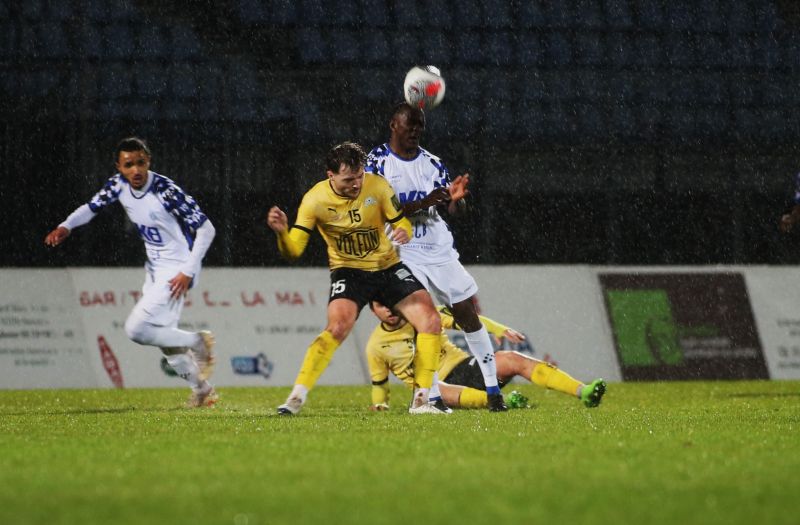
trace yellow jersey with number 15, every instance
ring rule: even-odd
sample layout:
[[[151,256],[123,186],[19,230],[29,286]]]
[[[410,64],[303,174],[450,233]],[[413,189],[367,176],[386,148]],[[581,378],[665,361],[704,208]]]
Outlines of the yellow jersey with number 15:
[[[385,223],[390,223],[395,227],[400,226],[410,232],[410,223],[404,218],[400,204],[388,182],[376,175],[365,174],[361,191],[358,197],[353,199],[339,195],[333,191],[328,178],[316,184],[304,195],[293,227],[310,233],[316,227],[326,242],[330,269],[343,267],[371,271],[383,270],[400,262],[399,256],[385,233]]]

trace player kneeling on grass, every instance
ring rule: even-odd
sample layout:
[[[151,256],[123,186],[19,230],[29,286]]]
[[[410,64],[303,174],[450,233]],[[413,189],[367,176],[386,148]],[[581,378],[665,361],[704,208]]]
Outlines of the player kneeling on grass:
[[[372,410],[387,410],[389,406],[389,395],[388,380],[390,372],[407,384],[412,384],[414,377],[412,362],[415,351],[415,330],[399,315],[377,301],[371,301],[370,306],[380,321],[368,340],[366,352],[372,383]],[[598,407],[605,393],[606,385],[602,379],[598,379],[587,385],[576,380],[566,373],[550,364],[513,351],[496,351],[497,376],[501,388],[516,376],[521,376],[544,388],[552,389],[577,397],[588,407]],[[488,400],[482,372],[476,363],[476,359],[450,342],[442,331],[442,351],[439,362],[438,374],[440,381],[438,386],[445,403],[451,407],[482,408],[487,406]],[[490,333],[499,338],[504,337],[513,342],[520,342],[525,339],[522,334],[481,315],[481,321]],[[458,329],[450,312],[440,307],[443,328]],[[526,405],[527,400],[518,394],[511,405]]]
[[[175,372],[189,383],[192,393],[187,403],[190,407],[212,406],[217,401],[217,394],[208,380],[213,370],[214,360],[213,350],[214,338],[210,331],[188,332],[177,328],[186,292],[196,283],[202,260],[215,235],[215,229],[194,199],[168,178],[149,170],[151,159],[149,148],[141,139],[133,137],[121,140],[114,153],[114,161],[118,171],[90,201],[76,209],[67,219],[46,236],[45,245],[57,246],[67,238],[73,229],[88,223],[102,210],[117,201],[123,206],[129,218],[136,226],[145,245],[147,255],[146,276],[142,295],[126,321],[125,330],[130,339],[139,344],[158,346]]]

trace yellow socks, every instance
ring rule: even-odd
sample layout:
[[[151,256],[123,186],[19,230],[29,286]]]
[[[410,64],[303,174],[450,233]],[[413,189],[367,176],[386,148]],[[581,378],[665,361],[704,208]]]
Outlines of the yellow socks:
[[[323,331],[309,346],[295,383],[303,385],[310,390],[327,367],[333,355],[340,344],[329,331]]]
[[[439,357],[441,350],[441,334],[422,333],[418,333],[416,340],[416,351],[413,359],[415,380],[415,384],[422,388],[429,388],[432,386],[433,376],[438,367]]]
[[[485,408],[488,404],[487,392],[467,387],[461,391],[459,399],[459,406],[463,408]]]
[[[530,379],[533,383],[542,387],[556,390],[573,396],[577,396],[578,388],[583,384],[550,363],[541,362],[533,368],[532,375]]]

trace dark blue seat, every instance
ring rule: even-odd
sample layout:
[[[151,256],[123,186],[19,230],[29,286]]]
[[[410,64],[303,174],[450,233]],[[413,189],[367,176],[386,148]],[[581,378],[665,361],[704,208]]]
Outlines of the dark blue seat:
[[[360,88],[354,92],[354,96],[363,97],[365,101],[373,102],[387,102],[387,99],[391,101],[395,99],[400,100],[402,97],[402,79],[397,80],[394,76],[382,69],[369,69],[362,70],[355,80]]]
[[[89,23],[82,24],[80,32],[80,37],[78,40],[79,51],[82,57],[93,59],[99,58],[105,55],[103,38],[103,34],[97,25]]]
[[[696,65],[696,56],[695,58],[696,45],[692,35],[685,33],[668,33],[666,36],[665,47],[667,63],[674,67],[690,67]]]
[[[727,2],[726,25],[729,31],[741,33],[754,31],[756,29],[755,24],[755,17],[753,7],[750,2],[746,1]]]
[[[486,58],[489,64],[499,66],[507,66],[515,63],[514,45],[512,37],[510,33],[506,31],[488,32],[484,34],[486,53]]]
[[[393,64],[394,60],[391,52],[391,48],[384,32],[380,31],[366,31],[359,35],[360,39],[360,43],[364,54],[363,59],[369,65],[388,65]]]
[[[137,39],[136,53],[138,57],[157,59],[166,58],[170,56],[171,52],[166,42],[165,28],[158,24],[150,24],[140,27]]]
[[[685,31],[697,29],[696,16],[696,7],[698,3],[690,0],[672,0],[666,3],[665,16],[668,21],[668,26],[671,31]]]
[[[23,18],[29,21],[40,21],[44,16],[44,6],[42,0],[27,0],[18,4]]]
[[[450,65],[452,61],[451,51],[452,45],[445,33],[435,30],[426,30],[422,37],[423,41],[420,51],[424,64],[431,64],[441,68]]]
[[[330,3],[329,10],[329,20],[336,26],[351,26],[360,25],[363,21],[361,11],[354,0],[336,0]]]
[[[528,71],[522,73],[520,77],[520,100],[526,103],[538,103],[549,98],[550,94],[549,87],[541,73]]]
[[[572,62],[572,56],[571,41],[566,32],[560,31],[556,31],[547,36],[548,43],[546,51],[546,59],[548,64],[558,67],[568,65]]]
[[[696,11],[696,19],[694,29],[704,32],[723,32],[727,31],[727,10],[722,6],[727,6],[729,2],[725,0],[703,0],[705,1],[695,3],[694,8]]]
[[[545,119],[546,117],[544,110],[540,103],[519,103],[515,105],[514,128],[512,128],[512,136],[518,140],[523,141],[534,141],[543,137],[547,126]]]
[[[541,9],[548,26],[554,29],[563,29],[572,28],[574,23],[571,6],[566,2],[548,2],[546,1],[541,3]]]
[[[666,29],[666,24],[662,0],[640,0],[637,4],[639,11],[639,21],[638,26],[643,29],[650,30],[662,30]]]
[[[597,104],[578,103],[573,107],[576,113],[579,126],[577,137],[603,138],[608,135],[607,123],[608,119]]]
[[[9,17],[9,9],[7,4],[7,0],[0,0],[0,20],[2,21],[6,21]]]
[[[102,32],[102,36],[105,47],[104,51],[105,57],[116,59],[132,59],[135,55],[135,43],[133,34],[130,25],[126,22],[120,22],[107,25]]]
[[[482,15],[486,26],[493,29],[508,29],[515,25],[511,11],[511,2],[495,2],[491,3],[481,2],[477,2],[483,6],[483,11]],[[471,11],[475,11],[475,7],[471,7]],[[477,12],[480,13],[480,8]]]
[[[608,132],[614,135],[625,138],[633,137],[637,134],[638,128],[635,112],[631,106],[624,104],[615,104],[610,106],[610,116],[608,124]]]
[[[421,27],[423,25],[421,16],[419,11],[418,4],[415,0],[396,0],[394,12],[397,25],[402,28],[409,28],[413,29]]]
[[[636,36],[631,43],[634,51],[633,60],[634,65],[650,67],[654,67],[664,66],[665,54],[663,48],[661,37],[655,34],[642,34]]]
[[[143,98],[151,97],[155,98],[159,97],[165,92],[170,80],[164,67],[158,63],[147,63],[138,68],[135,76],[136,90],[136,94]]]
[[[70,44],[64,30],[62,22],[56,21],[47,21],[38,24],[39,45],[42,56],[46,58],[64,58],[72,56],[72,52]]]
[[[112,63],[105,66],[99,70],[99,95],[101,99],[112,100],[116,100],[127,97],[133,94],[133,76],[131,68],[127,64],[121,63]]]
[[[757,91],[758,83],[756,77],[751,73],[742,73],[736,72],[728,75],[728,83],[731,102],[734,106],[740,107],[754,105],[758,103],[758,98]]]
[[[573,9],[575,21],[572,25],[583,28],[598,29],[605,29],[606,24],[604,15],[602,11],[602,4],[596,0],[574,0],[574,4]]]
[[[620,68],[625,68],[637,62],[635,56],[639,50],[634,44],[634,37],[626,33],[617,32],[607,34],[606,41],[606,49],[609,63],[614,66]]]
[[[783,107],[791,103],[791,99],[788,92],[793,90],[787,88],[794,82],[790,79],[782,78],[776,78],[771,75],[762,77],[756,88],[758,95],[757,99],[760,105],[776,107]]]
[[[17,51],[20,57],[27,59],[39,58],[40,54],[40,47],[39,37],[37,33],[35,25],[31,23],[21,22],[17,24],[19,40]]]
[[[488,18],[484,18],[481,8],[480,3],[475,0],[459,0],[450,6],[455,11],[456,26],[460,28],[476,28],[488,26]],[[494,6],[505,5],[505,2],[496,2],[491,5]]]
[[[317,25],[324,24],[327,18],[327,17],[322,0],[302,0],[301,19],[303,25]]]
[[[782,66],[781,48],[779,44],[772,33],[761,33],[756,36],[754,41],[755,61],[758,66],[765,69],[773,69]]]
[[[485,62],[484,50],[479,33],[475,32],[460,32],[456,38],[456,56],[458,64],[467,65],[480,65]]]
[[[762,2],[753,3],[754,13],[754,26],[756,31],[763,33],[770,33],[782,28],[782,20],[777,10],[775,2]]]
[[[394,54],[395,60],[398,64],[416,64],[420,59],[420,54],[418,49],[420,40],[416,33],[411,31],[396,31],[391,32],[392,48]]]
[[[324,38],[320,30],[314,27],[302,27],[296,34],[296,44],[302,64],[317,64],[329,61],[329,51]]]
[[[606,52],[604,42],[600,33],[590,32],[581,32],[576,35],[574,44],[575,54],[575,62],[580,65],[590,65],[592,66],[604,64],[606,61]]]
[[[726,40],[722,35],[707,33],[696,35],[699,63],[705,66],[718,67],[729,67],[731,63],[731,59],[729,55],[729,49]]]
[[[268,24],[271,20],[270,14],[270,10],[264,1],[259,0],[237,0],[236,4],[234,8],[239,19],[244,25]]]
[[[332,58],[334,62],[341,64],[354,64],[360,60],[360,42],[354,33],[350,31],[341,30],[336,32],[335,37],[330,40],[330,45],[332,53]]]
[[[271,10],[271,22],[276,25],[283,26],[293,25],[298,22],[297,5],[296,0],[271,0],[269,5]]]
[[[5,20],[0,20],[0,57],[5,58],[15,56],[17,51],[16,48],[16,24]]]
[[[423,2],[419,9],[422,16],[421,24],[424,26],[439,29],[448,29],[452,28],[454,15],[452,10],[447,2],[441,1],[432,1],[428,2]]]
[[[531,0],[531,1],[522,2],[518,11],[518,24],[521,28],[528,29],[534,29],[548,27],[548,22],[542,9],[539,3]]]
[[[755,66],[755,52],[753,43],[751,37],[745,34],[731,34],[728,39],[728,52],[730,59],[730,66],[736,68],[749,68]]]
[[[628,29],[632,28],[634,24],[629,2],[626,0],[604,0],[604,4],[605,8],[607,25],[612,29]]]
[[[92,20],[100,22],[106,22],[110,20],[117,21],[128,21],[136,19],[140,14],[132,0],[105,0],[103,1],[92,1],[86,3],[85,13]]]
[[[388,9],[385,0],[361,0],[362,6],[362,11],[366,27],[385,27],[389,26],[391,22]]]
[[[202,78],[195,74],[194,70],[191,64],[185,63],[183,64],[177,64],[173,66],[170,72],[170,83],[172,87],[173,96],[181,99],[186,98],[192,98],[197,96],[199,92],[199,85]],[[236,82],[239,80],[235,79],[232,81]]]
[[[172,57],[179,60],[196,59],[203,57],[204,53],[200,41],[192,28],[184,25],[174,25],[171,31],[171,51]]]
[[[693,88],[695,92],[695,99],[701,106],[710,105],[719,105],[728,104],[730,101],[726,77],[720,73],[701,73],[694,75]]]
[[[492,142],[505,142],[511,137],[514,132],[515,124],[514,113],[510,100],[502,100],[490,98],[486,100],[483,115],[483,120],[485,133],[484,138]]]
[[[523,32],[515,36],[517,51],[516,55],[518,64],[522,66],[537,66],[543,64],[545,60],[545,51],[539,36],[532,32]]]

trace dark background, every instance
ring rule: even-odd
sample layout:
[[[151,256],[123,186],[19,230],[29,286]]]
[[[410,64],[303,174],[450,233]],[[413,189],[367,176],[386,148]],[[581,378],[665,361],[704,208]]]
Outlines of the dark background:
[[[64,0],[60,2],[0,0],[1,266],[136,265],[144,260],[142,247],[119,206],[75,232],[64,246],[46,251],[42,238],[75,208],[90,198],[114,171],[110,152],[123,136],[138,135],[148,139],[154,155],[153,169],[170,177],[197,198],[218,229],[218,236],[206,259],[207,265],[261,266],[283,264],[263,217],[274,202],[293,214],[303,193],[324,175],[320,158],[332,144],[353,139],[369,148],[387,139],[388,108],[401,97],[404,74],[414,64],[436,64],[448,82],[444,104],[429,113],[424,146],[443,157],[454,174],[471,171],[473,214],[453,225],[464,263],[721,264],[796,263],[800,235],[781,236],[776,221],[792,200],[794,174],[800,170],[800,10],[794,1],[723,1],[596,0],[484,2],[473,0],[245,0],[190,2]],[[301,265],[325,265],[321,242],[317,236]]]

